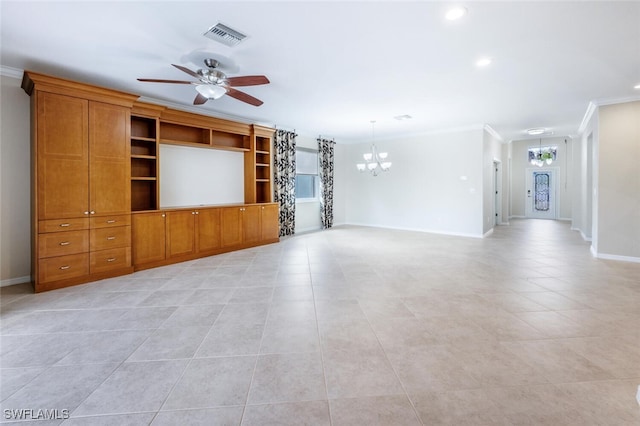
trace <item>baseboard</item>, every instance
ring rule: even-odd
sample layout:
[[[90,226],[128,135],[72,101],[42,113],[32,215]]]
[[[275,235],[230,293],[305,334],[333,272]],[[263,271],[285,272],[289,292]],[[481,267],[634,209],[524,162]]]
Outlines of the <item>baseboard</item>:
[[[0,287],[11,286],[11,285],[27,283],[31,282],[31,277],[29,276],[22,276],[24,277],[19,277],[1,280],[0,281]]]
[[[457,236],[461,237],[478,238],[483,238],[483,234],[478,234],[460,233],[452,232],[437,230],[424,229],[414,228],[396,227],[377,225],[371,224],[350,222],[348,225],[357,226],[370,227],[375,228],[396,230],[427,233],[442,235]]]
[[[320,227],[309,227],[311,228],[297,229],[295,231],[295,235],[298,235],[320,231],[323,229]]]
[[[484,238],[490,235],[494,232],[494,228],[491,228],[490,230],[483,234],[482,238]]]
[[[579,232],[583,240],[586,241],[591,242],[592,240],[592,238],[591,237],[587,237],[581,229],[572,227],[570,228],[572,231],[576,231]]]
[[[592,248],[592,253],[596,257],[600,259],[609,260],[621,261],[626,262],[636,263],[640,263],[640,257],[625,256],[602,253],[597,253]]]
[[[511,219],[525,219],[526,217],[527,216],[519,215],[513,215],[508,217]]]

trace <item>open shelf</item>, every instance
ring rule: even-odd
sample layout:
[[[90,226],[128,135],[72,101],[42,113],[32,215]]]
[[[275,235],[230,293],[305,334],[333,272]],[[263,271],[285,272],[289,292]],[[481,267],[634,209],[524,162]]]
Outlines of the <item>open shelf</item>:
[[[132,203],[131,210],[136,211],[155,210],[158,208],[157,203],[157,182],[155,179],[151,180],[136,180],[131,181],[131,195]]]
[[[271,150],[271,138],[264,137],[260,136],[256,136],[256,153],[262,153],[269,154]]]
[[[154,210],[158,208],[158,149],[157,134],[158,122],[157,118],[131,115],[131,153],[130,157],[131,165],[131,207],[132,211]]]
[[[156,144],[155,140],[148,140],[131,139],[131,156],[157,156]]]
[[[131,116],[131,139],[146,140],[155,142],[156,138],[156,120],[152,118],[143,117],[135,116]]]
[[[183,143],[207,145],[211,145],[211,133],[210,129],[165,122],[160,122],[160,143]]]
[[[250,141],[248,136],[220,131],[212,130],[212,144],[214,147],[231,148],[246,151],[250,151]]]
[[[264,203],[271,202],[272,198],[271,189],[271,183],[269,179],[257,179],[256,182],[256,203]]]

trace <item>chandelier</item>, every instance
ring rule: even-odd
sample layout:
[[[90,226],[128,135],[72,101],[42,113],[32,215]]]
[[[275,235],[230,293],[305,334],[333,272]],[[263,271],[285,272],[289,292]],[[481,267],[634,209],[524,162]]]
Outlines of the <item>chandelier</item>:
[[[388,171],[393,163],[386,161],[388,153],[384,152],[378,152],[374,140],[375,142],[374,128],[376,121],[372,120],[371,122],[372,126],[372,139],[371,152],[363,154],[363,157],[366,163],[357,163],[357,168],[359,172],[369,171],[373,176],[377,176],[380,171]]]
[[[539,141],[539,148],[536,150],[535,148],[529,150],[529,155],[530,163],[536,166],[541,167],[546,164],[549,165],[554,161],[556,154],[556,149],[553,147],[546,147],[543,149],[541,145],[541,138]]]

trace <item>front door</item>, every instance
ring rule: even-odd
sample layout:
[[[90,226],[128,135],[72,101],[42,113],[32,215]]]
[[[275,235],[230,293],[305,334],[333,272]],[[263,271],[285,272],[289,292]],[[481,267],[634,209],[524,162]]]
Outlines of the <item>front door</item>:
[[[527,217],[533,218],[550,219],[556,219],[556,198],[555,171],[552,169],[527,169],[527,193],[526,195]]]

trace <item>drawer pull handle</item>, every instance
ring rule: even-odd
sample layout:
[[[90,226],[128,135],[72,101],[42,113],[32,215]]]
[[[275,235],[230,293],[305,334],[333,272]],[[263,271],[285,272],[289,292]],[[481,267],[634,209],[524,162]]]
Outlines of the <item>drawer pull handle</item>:
[[[69,227],[70,225],[70,223],[63,223],[58,226],[62,227]]]
[[[106,223],[111,224],[118,222],[115,220],[107,220]]]
[[[70,244],[70,242],[68,241],[62,241],[64,242],[60,242],[59,245],[61,246],[65,246]]]
[[[89,214],[89,211],[85,211],[84,214],[87,215]]]
[[[91,215],[95,214],[95,211],[90,211],[90,214],[93,214]]]
[[[66,266],[62,266],[58,269],[62,270],[65,270],[70,269],[70,266],[68,265],[64,265]]]
[[[114,240],[117,238],[114,236],[110,236],[105,239],[109,240]]]
[[[109,258],[108,257],[107,262],[113,262],[117,259],[115,258]]]

